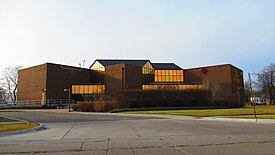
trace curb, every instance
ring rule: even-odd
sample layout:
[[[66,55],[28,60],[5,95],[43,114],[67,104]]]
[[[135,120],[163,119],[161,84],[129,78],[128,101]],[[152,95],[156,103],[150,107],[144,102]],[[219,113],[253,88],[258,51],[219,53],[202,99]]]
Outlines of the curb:
[[[45,127],[46,126],[40,123],[39,124],[38,122],[39,126],[34,128],[22,130],[7,132],[0,133],[0,137],[15,135],[29,133],[38,131],[48,129]]]
[[[30,123],[28,121],[20,119],[14,118],[3,116],[3,118],[5,118],[18,121],[19,122],[0,122],[0,124],[15,124],[26,123]]]
[[[199,119],[204,120],[208,120],[212,121],[210,120],[216,121],[214,120],[219,121],[235,121],[242,122],[257,123],[268,123],[275,124],[275,120],[273,119],[253,119],[237,118],[227,118],[211,117],[203,117]]]

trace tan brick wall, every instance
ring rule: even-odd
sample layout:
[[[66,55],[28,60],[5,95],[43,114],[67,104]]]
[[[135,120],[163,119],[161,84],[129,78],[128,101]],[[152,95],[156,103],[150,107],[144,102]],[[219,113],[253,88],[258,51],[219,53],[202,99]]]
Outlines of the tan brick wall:
[[[41,89],[45,89],[46,87],[46,77],[47,65],[45,64],[41,64],[43,65],[40,65],[24,69],[19,70],[18,75],[18,100],[41,100],[42,96],[42,92]]]
[[[96,72],[89,69],[86,69],[63,65],[48,63],[45,64],[36,66],[20,70],[18,74],[18,100],[42,100],[42,93],[41,89],[46,89],[46,99],[68,99],[68,92],[64,92],[64,89],[70,88],[74,84],[82,85],[80,84],[89,84],[102,83],[101,76]]]

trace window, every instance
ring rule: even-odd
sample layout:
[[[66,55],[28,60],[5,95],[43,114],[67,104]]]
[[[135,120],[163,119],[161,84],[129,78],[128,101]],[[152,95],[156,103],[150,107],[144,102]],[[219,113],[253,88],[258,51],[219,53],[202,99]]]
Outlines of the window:
[[[105,68],[102,64],[97,61],[93,64],[93,67],[92,65],[90,69],[93,70],[101,72],[105,72]]]
[[[183,82],[184,78],[183,80],[183,70],[156,70],[154,71],[155,75],[155,82]]]
[[[160,84],[153,84],[151,85],[142,85],[142,90],[180,90],[178,91],[185,90],[205,90],[207,87],[204,85],[188,85],[178,84],[174,85]]]
[[[105,85],[73,85],[72,88],[72,94],[98,94],[105,93]]]
[[[142,68],[142,74],[153,74],[154,69],[150,62],[148,61]]]

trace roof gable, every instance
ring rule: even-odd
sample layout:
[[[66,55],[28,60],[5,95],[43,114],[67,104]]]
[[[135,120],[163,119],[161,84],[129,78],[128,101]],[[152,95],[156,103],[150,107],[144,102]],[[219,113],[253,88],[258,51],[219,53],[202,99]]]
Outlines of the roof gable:
[[[152,63],[153,66],[155,70],[182,70],[182,68],[173,63]]]
[[[128,60],[112,59],[96,59],[95,62],[97,61],[105,67],[108,66],[119,64],[128,64],[136,66],[141,67],[149,61],[150,62],[149,60]]]

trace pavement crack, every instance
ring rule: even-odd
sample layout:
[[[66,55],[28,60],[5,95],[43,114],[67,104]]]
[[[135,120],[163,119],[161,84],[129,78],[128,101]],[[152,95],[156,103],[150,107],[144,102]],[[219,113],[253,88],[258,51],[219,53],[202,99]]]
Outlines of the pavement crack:
[[[179,150],[179,151],[184,153],[188,155],[193,155],[193,154],[188,152],[181,149],[176,146],[173,146],[173,148],[177,149],[175,150]]]
[[[190,153],[181,149],[175,145],[172,145],[172,147],[177,150],[188,155],[192,155],[192,153]],[[164,141],[163,137],[162,139],[161,137],[160,140],[167,144],[168,144],[168,148],[170,146],[171,148],[170,144],[171,145],[169,142]]]
[[[134,155],[136,155],[136,153],[135,149],[132,149]]]
[[[32,140],[28,141],[24,144],[27,145],[31,142],[33,141],[30,141]]]
[[[85,142],[85,141],[81,143],[80,150],[83,151],[84,151],[83,147]]]
[[[128,128],[132,131],[139,137],[141,137],[141,135],[136,132],[131,126],[127,125]]]
[[[107,143],[107,148],[106,155],[109,155],[110,149],[110,138],[108,138]]]
[[[76,121],[69,130],[65,133],[61,139],[62,140],[66,137],[68,133],[72,130],[77,123]]]

